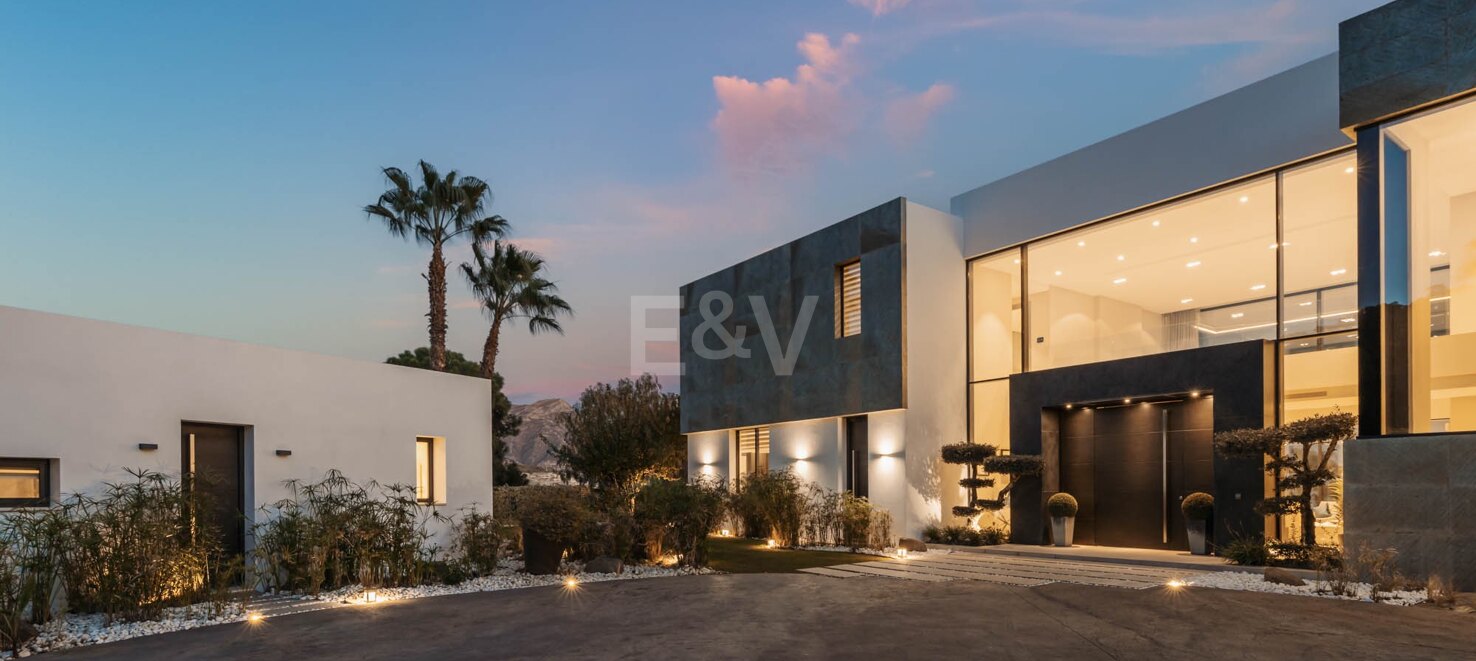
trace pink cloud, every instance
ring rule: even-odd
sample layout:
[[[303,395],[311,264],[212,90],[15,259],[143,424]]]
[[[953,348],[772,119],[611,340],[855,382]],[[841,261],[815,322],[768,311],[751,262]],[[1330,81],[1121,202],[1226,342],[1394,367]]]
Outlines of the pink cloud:
[[[874,16],[879,16],[899,10],[910,4],[910,0],[849,0],[850,4],[866,9],[871,12]]]
[[[825,34],[809,33],[795,46],[806,62],[797,67],[793,78],[776,77],[760,83],[736,76],[714,76],[713,85],[720,109],[710,124],[718,137],[720,152],[725,163],[734,172],[747,175],[758,171],[785,172],[799,169],[826,150],[838,147],[842,137],[854,130],[856,119],[846,101],[846,91],[857,68],[856,47],[861,38],[854,34],[845,34],[838,44],[833,44]]]
[[[931,119],[941,107],[952,101],[956,94],[954,86],[943,83],[935,83],[923,92],[893,100],[886,110],[884,122],[888,133],[898,144],[909,144],[915,142],[925,131]]]
[[[538,236],[534,237],[520,237],[507,240],[520,249],[533,252],[546,259],[550,259],[562,252],[564,242],[561,238],[546,236]]]

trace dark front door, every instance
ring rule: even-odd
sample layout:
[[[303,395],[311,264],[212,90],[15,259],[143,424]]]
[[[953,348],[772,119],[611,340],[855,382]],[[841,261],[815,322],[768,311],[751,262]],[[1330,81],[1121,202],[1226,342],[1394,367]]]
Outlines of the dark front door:
[[[1178,401],[1093,408],[1064,411],[1060,437],[1061,489],[1077,498],[1079,505],[1075,536],[1079,544],[1187,550],[1184,520],[1178,503],[1193,491],[1213,492],[1212,461],[1212,405],[1208,399],[1187,399]]]
[[[244,431],[241,427],[192,423],[185,423],[182,427],[183,470],[187,487],[195,490],[201,497],[201,510],[198,515],[200,523],[205,524],[217,534],[227,554],[244,554],[244,491],[243,487],[244,467]]]
[[[868,418],[863,416],[845,418],[846,468],[846,489],[859,497],[868,497],[869,448],[868,437]]]

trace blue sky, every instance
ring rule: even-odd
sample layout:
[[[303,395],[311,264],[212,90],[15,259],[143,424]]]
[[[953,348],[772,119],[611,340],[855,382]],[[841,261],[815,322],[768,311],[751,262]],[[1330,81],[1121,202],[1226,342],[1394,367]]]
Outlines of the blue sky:
[[[412,167],[418,159],[485,178],[497,194],[492,210],[513,221],[515,239],[544,254],[576,314],[565,337],[506,332],[499,365],[514,401],[573,396],[587,384],[628,374],[630,296],[672,294],[685,282],[900,195],[946,210],[950,196],[1335,49],[1336,22],[1381,4],[1380,0],[1118,1],[1064,0],[829,0],[801,3],[761,2],[502,2],[9,3],[0,23],[0,303],[372,360],[424,343],[424,251],[367,221],[360,210],[384,189],[380,166]],[[450,348],[477,356],[487,329],[460,282],[452,281]]]

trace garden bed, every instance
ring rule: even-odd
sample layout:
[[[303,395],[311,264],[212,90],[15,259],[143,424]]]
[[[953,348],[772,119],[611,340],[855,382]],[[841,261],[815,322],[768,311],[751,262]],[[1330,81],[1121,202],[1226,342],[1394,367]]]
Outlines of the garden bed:
[[[1364,583],[1351,583],[1347,586],[1353,595],[1337,594],[1315,580],[1301,586],[1288,585],[1266,581],[1262,574],[1243,572],[1220,571],[1200,574],[1187,579],[1186,584],[1195,587],[1248,591],[1369,602],[1373,602],[1371,585]],[[1428,599],[1425,591],[1396,590],[1380,593],[1378,603],[1405,606],[1423,603]]]

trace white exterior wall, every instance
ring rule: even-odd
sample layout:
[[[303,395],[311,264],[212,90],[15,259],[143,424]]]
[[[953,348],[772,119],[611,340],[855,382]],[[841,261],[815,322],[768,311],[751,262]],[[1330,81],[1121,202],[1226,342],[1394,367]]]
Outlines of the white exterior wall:
[[[963,258],[962,222],[954,216],[909,202],[906,209],[905,270],[906,408],[902,434],[906,489],[902,507],[890,506],[902,535],[917,537],[926,525],[949,520],[951,508],[964,502],[958,483],[962,469],[940,462],[941,446],[967,441],[966,265]],[[872,432],[872,493],[877,494],[877,484],[890,478],[891,460],[878,454],[887,452],[888,437]]]
[[[416,436],[443,437],[445,513],[473,503],[491,509],[492,445],[490,382],[480,379],[273,348],[0,306],[0,456],[54,459],[54,494],[88,491],[107,481],[126,479],[125,468],[144,468],[177,475],[181,468],[181,425],[184,421],[246,426],[246,500],[256,508],[286,497],[285,479],[317,480],[332,468],[359,482],[414,484]],[[139,443],[157,443],[157,451],[140,451]],[[292,451],[290,457],[275,456],[278,449]]]
[[[730,435],[729,430],[721,430],[688,434],[688,475],[690,479],[707,478],[719,480],[725,483],[731,480],[734,474],[732,463]]]
[[[838,490],[844,486],[843,474],[845,469],[842,423],[840,418],[823,418],[819,419],[778,424],[770,426],[770,448],[769,465],[772,470],[792,468],[796,476],[828,488]]]

